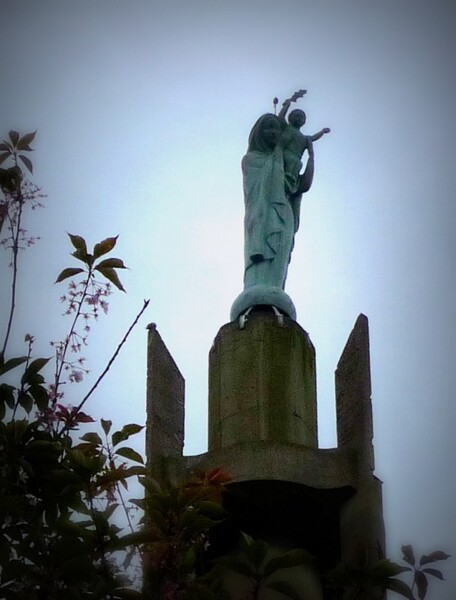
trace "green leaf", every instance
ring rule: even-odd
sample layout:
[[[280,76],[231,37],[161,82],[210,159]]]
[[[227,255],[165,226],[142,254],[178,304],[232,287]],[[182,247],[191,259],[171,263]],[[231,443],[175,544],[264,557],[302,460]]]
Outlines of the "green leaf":
[[[87,248],[85,240],[80,236],[72,234],[71,234],[67,232],[72,244],[73,244],[74,248],[85,254],[87,254]]]
[[[255,570],[246,562],[235,556],[222,556],[212,561],[214,564],[242,575],[252,580],[256,579],[257,574]]]
[[[34,384],[30,388],[30,393],[33,397],[36,403],[39,410],[44,411],[48,406],[49,400],[49,396],[47,390],[43,386]]]
[[[415,575],[415,582],[417,587],[419,600],[423,600],[425,598],[427,591],[428,584],[427,579],[423,572],[419,571],[417,571]]]
[[[415,600],[414,596],[410,588],[407,584],[402,581],[394,579],[391,579],[385,583],[386,589],[393,591],[401,595],[409,600]]]
[[[21,357],[13,358],[8,360],[7,362],[2,365],[0,365],[0,376],[8,371],[13,369],[22,364],[28,360],[28,356],[23,356]]]
[[[111,550],[115,550],[127,547],[133,545],[137,545],[150,542],[152,538],[150,532],[146,529],[142,529],[142,530],[131,533],[124,536],[111,541],[107,543],[106,547]]]
[[[422,570],[425,573],[433,576],[441,580],[445,580],[445,579],[441,571],[433,568],[426,568]]]
[[[89,432],[80,437],[81,440],[88,442],[97,446],[101,446],[102,445],[102,441],[100,437],[97,433],[93,432]]]
[[[15,400],[14,397],[14,393],[15,387],[5,383],[1,383],[0,386],[0,399],[7,404],[10,409],[14,409]]]
[[[120,290],[125,292],[125,289],[124,289],[116,272],[113,268],[105,267],[107,268],[101,268],[97,266],[94,268],[98,271],[107,279],[112,283]]]
[[[163,493],[162,487],[161,487],[159,482],[153,478],[149,476],[145,477],[139,478],[139,483],[150,493],[156,495],[162,495]]]
[[[382,559],[373,566],[371,570],[372,575],[377,580],[395,576],[401,573],[412,570],[408,567],[402,566],[390,561],[389,559]]]
[[[420,566],[434,562],[447,559],[451,556],[442,551],[435,551],[428,555],[423,555],[420,560]]]
[[[118,236],[110,237],[103,240],[103,241],[94,245],[93,254],[95,259],[111,251],[115,247],[117,240]]]
[[[219,594],[217,594],[209,588],[203,583],[194,580],[189,583],[189,587],[186,591],[186,600],[220,600],[222,596]],[[223,595],[223,599],[227,600],[232,596],[227,596]]]
[[[409,564],[413,566],[414,566],[415,562],[415,558],[413,548],[411,545],[403,545],[401,548],[403,555],[403,560],[407,562]]]
[[[195,548],[194,546],[190,546],[187,550],[182,560],[182,564],[181,566],[183,571],[186,572],[190,572],[194,566],[197,558]]]
[[[28,133],[21,137],[17,144],[17,149],[20,150],[28,150],[29,148],[28,149],[29,144],[33,141],[37,132],[37,129],[36,131],[29,133]]]
[[[127,424],[120,430],[113,433],[112,438],[112,442],[113,446],[117,445],[118,443],[127,439],[131,436],[141,431],[145,427],[140,425],[134,424]]]
[[[278,592],[284,595],[293,600],[302,600],[302,595],[292,586],[288,583],[284,581],[279,581],[275,582],[271,582],[265,585],[264,587]]]
[[[20,392],[18,398],[19,405],[29,414],[32,409],[33,405],[33,399],[29,394],[22,392]]]
[[[37,358],[31,362],[28,366],[21,379],[21,384],[28,383],[32,383],[33,378],[48,362],[51,358]]]
[[[80,273],[85,272],[84,269],[80,268],[65,268],[59,275],[54,283],[58,283],[70,277],[72,277]]]
[[[109,520],[119,505],[118,503],[112,503],[105,509],[104,513],[106,518]]]
[[[144,464],[144,461],[141,455],[137,452],[131,448],[127,447],[121,447],[115,451],[117,455],[130,459],[130,460]]]
[[[200,513],[205,515],[212,519],[217,520],[222,520],[226,518],[227,514],[226,510],[222,506],[216,502],[206,500],[202,501],[198,501],[194,502],[194,506]]]
[[[267,554],[268,548],[267,544],[262,540],[255,540],[250,544],[248,557],[252,562],[258,571],[259,571],[262,564]]]
[[[302,549],[294,549],[280,556],[270,559],[266,564],[263,570],[263,575],[265,578],[270,576],[279,569],[290,568],[302,565],[308,565],[313,561],[313,557],[309,553]]]
[[[1,164],[11,156],[11,154],[8,150],[7,152],[2,152],[0,155],[0,164]]]
[[[19,139],[19,134],[17,131],[13,130],[12,130],[10,131],[9,132],[9,136],[13,146],[16,146]]]
[[[117,258],[109,258],[101,261],[97,266],[98,269],[105,268],[118,268],[125,269],[127,268],[124,264],[122,260]]]
[[[29,172],[33,174],[33,165],[30,159],[24,155],[20,154],[19,157],[29,171]]]
[[[108,420],[100,419],[101,424],[104,432],[107,436],[112,426],[112,421],[110,420]]]

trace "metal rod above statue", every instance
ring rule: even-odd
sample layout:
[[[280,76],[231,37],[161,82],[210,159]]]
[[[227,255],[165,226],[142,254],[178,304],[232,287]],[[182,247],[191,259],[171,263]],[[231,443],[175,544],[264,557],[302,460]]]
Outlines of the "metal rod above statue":
[[[295,235],[299,227],[301,196],[311,188],[314,174],[314,152],[313,143],[329,132],[329,128],[322,129],[313,135],[305,135],[300,130],[306,121],[305,112],[299,109],[291,110],[286,121],[286,115],[291,105],[306,94],[306,90],[300,90],[283,102],[279,115],[266,113],[257,120],[250,133],[247,152],[242,161],[242,167],[245,209],[244,232],[244,290],[235,301],[231,310],[231,320],[235,320],[254,306],[263,305],[274,306],[296,321],[296,313],[293,303],[284,290]],[[302,173],[304,153],[306,157],[306,164]],[[274,106],[279,102],[275,97]]]

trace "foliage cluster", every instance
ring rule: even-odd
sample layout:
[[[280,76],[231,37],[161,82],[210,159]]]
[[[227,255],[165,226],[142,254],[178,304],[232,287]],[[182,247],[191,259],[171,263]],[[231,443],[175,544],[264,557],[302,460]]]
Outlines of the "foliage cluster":
[[[144,428],[132,422],[113,432],[111,420],[101,418],[99,431],[80,432],[95,420],[82,410],[108,371],[148,304],[146,300],[101,374],[74,407],[65,400],[66,384],[82,382],[87,371],[82,350],[87,346],[92,321],[108,311],[108,299],[113,287],[125,292],[117,271],[126,268],[121,258],[108,256],[116,246],[117,237],[109,237],[94,245],[90,253],[83,237],[69,233],[73,256],[80,265],[64,268],[55,283],[67,282],[67,291],[60,297],[71,323],[63,340],[52,341],[53,358],[34,357],[34,336],[25,334],[26,352],[21,356],[8,356],[9,341],[14,322],[19,252],[37,241],[23,228],[24,209],[41,207],[42,193],[24,175],[21,164],[32,174],[33,166],[28,154],[36,132],[22,135],[12,130],[0,146],[0,163],[9,162],[8,168],[0,168],[0,236],[0,243],[10,253],[12,273],[10,303],[6,315],[6,329],[0,353],[0,600],[100,600],[104,599],[219,600],[234,598],[224,585],[227,572],[244,578],[247,590],[241,600],[256,600],[265,589],[294,600],[302,599],[302,594],[279,576],[284,569],[313,564],[313,558],[300,548],[278,556],[266,543],[239,532],[239,552],[209,560],[207,552],[212,529],[226,517],[222,500],[224,487],[229,479],[221,469],[195,475],[177,488],[162,488],[146,471],[143,457],[126,442]],[[442,571],[425,566],[448,557],[443,551],[422,556],[417,565],[411,545],[402,547],[405,568],[384,559],[375,565],[357,569],[343,564],[332,572],[319,574],[334,591],[334,598],[368,598],[371,591],[391,590],[411,600],[426,598],[429,576],[443,579]],[[129,480],[138,480],[145,490],[143,498],[125,498]],[[407,570],[413,573],[412,588],[396,577]],[[143,514],[137,525],[131,517],[133,509]]]

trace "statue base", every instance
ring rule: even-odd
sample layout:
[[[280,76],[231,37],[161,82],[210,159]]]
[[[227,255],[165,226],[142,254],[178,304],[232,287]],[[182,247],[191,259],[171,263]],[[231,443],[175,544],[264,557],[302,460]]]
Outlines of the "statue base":
[[[296,321],[296,310],[290,297],[281,288],[269,285],[261,284],[256,284],[247,288],[237,297],[232,306],[230,316],[231,321],[238,319],[245,311],[254,306],[274,306],[293,320]]]

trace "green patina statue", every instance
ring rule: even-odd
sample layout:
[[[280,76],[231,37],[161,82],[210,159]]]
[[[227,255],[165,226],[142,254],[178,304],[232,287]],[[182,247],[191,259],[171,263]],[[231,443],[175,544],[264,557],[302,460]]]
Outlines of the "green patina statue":
[[[301,198],[311,187],[314,170],[314,160],[313,143],[331,130],[326,128],[311,136],[303,135],[300,130],[306,119],[305,113],[298,109],[293,110],[286,121],[285,117],[290,105],[306,93],[303,89],[284,102],[279,115],[268,113],[260,117],[254,125],[249,137],[247,152],[242,161],[245,208],[245,256],[244,291],[233,304],[231,319],[237,318],[243,311],[256,304],[269,304],[283,310],[294,319],[295,315],[293,304],[288,296],[283,292],[295,234],[298,228]],[[303,153],[307,151],[307,161],[305,169],[301,175]]]

